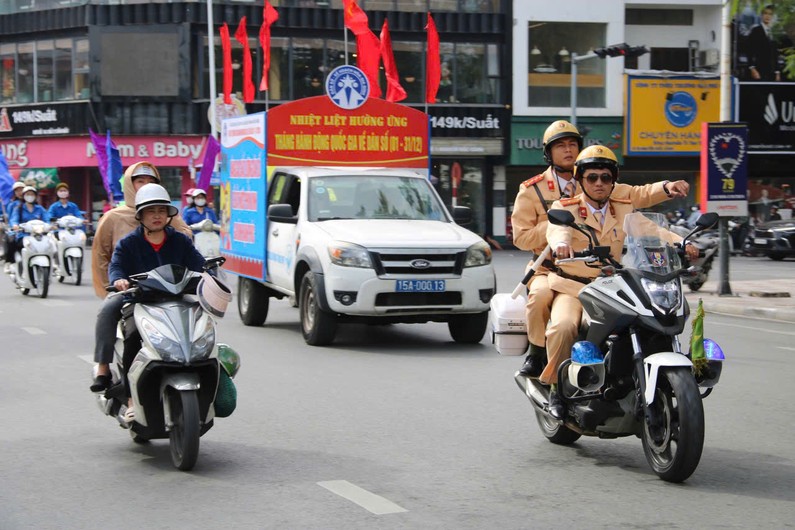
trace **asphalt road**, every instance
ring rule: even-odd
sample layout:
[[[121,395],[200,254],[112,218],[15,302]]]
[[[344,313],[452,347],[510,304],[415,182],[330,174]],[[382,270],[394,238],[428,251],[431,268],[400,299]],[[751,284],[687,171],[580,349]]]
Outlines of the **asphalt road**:
[[[0,332],[5,339],[2,354],[4,376],[0,391],[1,528],[242,528],[649,528],[779,528],[792,526],[795,499],[795,467],[790,419],[795,411],[789,388],[795,376],[792,360],[795,332],[789,324],[707,315],[704,333],[724,345],[728,358],[720,385],[705,402],[706,442],[700,466],[684,485],[664,484],[648,469],[639,439],[603,440],[583,438],[570,448],[551,445],[539,433],[530,405],[512,380],[522,358],[499,356],[485,337],[481,344],[464,347],[451,342],[445,324],[342,327],[334,346],[322,348],[306,346],[301,338],[297,310],[284,301],[274,302],[265,327],[243,327],[233,306],[219,326],[220,340],[233,344],[244,360],[237,379],[239,406],[231,417],[220,420],[202,439],[198,464],[192,473],[179,472],[171,467],[166,440],[137,446],[113,420],[100,414],[88,389],[94,318],[99,305],[90,287],[55,284],[47,300],[24,297],[0,277]],[[500,290],[511,290],[521,273],[523,256],[498,252],[497,265]],[[761,275],[783,264],[759,261]]]

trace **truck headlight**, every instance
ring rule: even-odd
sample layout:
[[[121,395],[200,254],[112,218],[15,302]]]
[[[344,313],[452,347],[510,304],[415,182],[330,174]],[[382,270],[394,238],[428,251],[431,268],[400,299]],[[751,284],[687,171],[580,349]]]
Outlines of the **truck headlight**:
[[[464,267],[471,267],[488,265],[492,259],[492,252],[490,247],[484,240],[469,247],[466,252]]]
[[[374,268],[369,253],[364,247],[346,242],[335,241],[329,244],[328,249],[329,255],[332,263],[342,266],[364,268]]]

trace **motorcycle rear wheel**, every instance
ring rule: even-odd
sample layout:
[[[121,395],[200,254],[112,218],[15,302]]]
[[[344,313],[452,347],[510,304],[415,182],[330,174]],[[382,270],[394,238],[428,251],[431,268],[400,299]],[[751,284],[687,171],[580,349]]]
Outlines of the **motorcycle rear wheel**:
[[[645,455],[652,470],[663,480],[677,483],[686,480],[697,468],[703,448],[704,436],[704,419],[703,406],[697,384],[689,367],[678,367],[661,370],[658,377],[655,399],[652,405],[656,414],[661,420],[661,424],[651,428],[645,420],[641,436]]]
[[[171,418],[173,425],[169,434],[172,463],[179,469],[185,471],[192,469],[195,465],[198,457],[200,433],[200,418],[198,396],[196,390],[186,391],[170,390],[169,402]]]
[[[535,410],[537,421],[543,435],[552,443],[559,445],[570,445],[577,441],[582,435],[570,429],[560,422],[555,420],[539,410]]]

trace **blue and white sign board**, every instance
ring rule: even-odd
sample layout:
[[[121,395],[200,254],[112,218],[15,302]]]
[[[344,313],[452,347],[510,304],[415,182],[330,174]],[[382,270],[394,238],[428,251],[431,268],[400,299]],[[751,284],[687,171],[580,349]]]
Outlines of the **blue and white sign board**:
[[[266,113],[258,113],[223,120],[221,130],[221,254],[228,259],[223,268],[232,272],[259,280],[264,280],[266,273],[265,261],[267,234],[266,205],[267,200],[266,135]]]
[[[748,151],[749,139],[747,123],[713,123],[703,122],[702,126],[701,173],[701,196],[700,200],[702,212],[715,212],[723,217],[748,216]]]

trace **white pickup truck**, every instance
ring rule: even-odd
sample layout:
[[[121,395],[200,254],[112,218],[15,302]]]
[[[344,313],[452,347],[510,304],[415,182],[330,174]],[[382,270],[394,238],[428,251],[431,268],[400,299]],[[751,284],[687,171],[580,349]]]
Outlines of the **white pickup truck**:
[[[309,345],[324,345],[333,342],[339,322],[400,323],[447,322],[452,339],[461,343],[478,343],[482,338],[487,328],[489,303],[497,288],[490,247],[476,234],[460,226],[472,219],[469,208],[456,207],[452,217],[427,179],[427,172],[418,170],[334,167],[279,167],[274,169],[267,193],[267,235],[266,274],[263,282],[241,275],[238,288],[238,310],[245,325],[262,325],[267,317],[270,298],[292,297],[298,304],[303,335]]]

